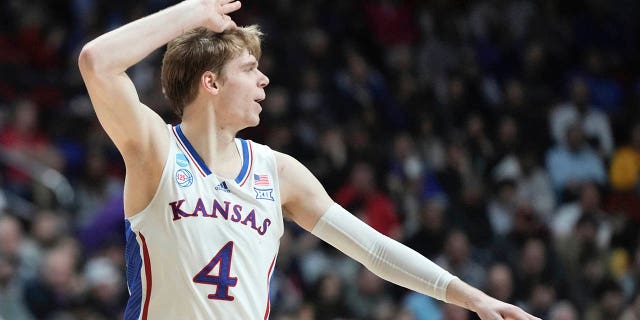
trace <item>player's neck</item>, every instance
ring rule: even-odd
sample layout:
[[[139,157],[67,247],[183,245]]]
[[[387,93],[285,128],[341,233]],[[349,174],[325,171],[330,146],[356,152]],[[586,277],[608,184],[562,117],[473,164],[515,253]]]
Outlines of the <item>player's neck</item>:
[[[199,108],[187,108],[188,112],[186,110],[182,118],[181,128],[186,137],[205,163],[213,170],[225,170],[219,164],[228,164],[240,159],[238,153],[235,143],[236,130],[223,128],[217,125],[213,114],[208,114],[207,110],[212,110],[212,108]],[[215,168],[210,167],[214,164]]]

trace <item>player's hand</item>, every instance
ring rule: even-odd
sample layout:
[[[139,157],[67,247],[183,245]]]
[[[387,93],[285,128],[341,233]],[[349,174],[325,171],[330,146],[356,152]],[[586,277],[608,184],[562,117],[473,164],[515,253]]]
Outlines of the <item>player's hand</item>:
[[[232,0],[200,0],[203,4],[205,8],[205,12],[207,13],[207,19],[204,26],[215,32],[221,32],[228,29],[236,28],[236,24],[228,14],[238,10],[241,6],[241,2]]]
[[[490,298],[487,301],[478,306],[475,311],[482,320],[542,320],[539,318],[531,315],[527,313],[518,307],[507,303],[502,302],[496,299],[488,297]]]

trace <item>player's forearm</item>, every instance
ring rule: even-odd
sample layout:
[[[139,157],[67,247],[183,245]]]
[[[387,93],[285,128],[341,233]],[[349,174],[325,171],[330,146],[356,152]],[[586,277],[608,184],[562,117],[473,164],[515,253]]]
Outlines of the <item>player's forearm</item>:
[[[415,291],[429,295],[440,300],[445,300],[447,288],[450,282],[457,278],[413,250],[383,235],[353,216],[337,204],[333,204],[320,219],[313,229],[312,233],[361,263],[374,273],[382,278]]]
[[[467,284],[459,279],[453,279],[450,283],[447,289],[446,294],[446,298],[447,302],[451,303],[472,311],[477,311],[480,305],[484,303],[489,297],[481,291]]]
[[[172,39],[186,31],[202,25],[207,18],[202,0],[188,0],[153,14],[132,22],[100,36],[87,44],[83,49],[80,58],[80,66],[98,73],[119,74],[143,59],[155,50],[164,45]]]

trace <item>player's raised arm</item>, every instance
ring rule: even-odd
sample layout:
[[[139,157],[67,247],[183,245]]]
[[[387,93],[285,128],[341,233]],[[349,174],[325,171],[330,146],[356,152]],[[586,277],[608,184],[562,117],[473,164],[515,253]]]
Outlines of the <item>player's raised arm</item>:
[[[306,167],[291,157],[280,153],[276,153],[283,206],[289,217],[302,227],[364,265],[371,271],[382,278],[410,289],[465,308],[477,313],[482,320],[500,320],[505,319],[532,320],[539,319],[514,306],[495,299],[472,287],[413,250],[396,241],[381,234],[333,202],[320,183]]]
[[[174,6],[132,22],[112,31],[102,35],[85,45],[79,56],[79,67],[98,118],[104,129],[120,151],[126,166],[125,187],[125,212],[127,216],[137,213],[147,206],[159,184],[169,147],[169,134],[164,122],[158,114],[140,102],[134,85],[125,72],[152,52],[183,33],[197,27],[205,27],[215,32],[220,32],[228,28],[232,28],[236,25],[227,14],[239,9],[241,2],[230,0],[187,0]]]
[[[127,162],[142,160],[163,148],[162,144],[168,144],[163,122],[159,116],[140,102],[133,84],[125,72],[129,68],[172,39],[186,31],[201,26],[219,32],[236,25],[227,14],[240,9],[240,2],[231,0],[187,0],[169,8],[135,21],[102,35],[85,45],[79,57],[80,70],[100,122]]]

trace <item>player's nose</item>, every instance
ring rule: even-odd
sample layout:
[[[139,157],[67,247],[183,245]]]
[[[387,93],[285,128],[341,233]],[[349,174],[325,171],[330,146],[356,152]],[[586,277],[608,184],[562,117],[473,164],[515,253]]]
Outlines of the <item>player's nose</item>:
[[[269,83],[269,79],[265,74],[260,71],[259,72],[260,76],[258,84],[260,88],[262,88],[266,87]]]

